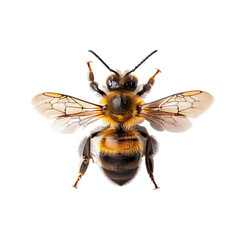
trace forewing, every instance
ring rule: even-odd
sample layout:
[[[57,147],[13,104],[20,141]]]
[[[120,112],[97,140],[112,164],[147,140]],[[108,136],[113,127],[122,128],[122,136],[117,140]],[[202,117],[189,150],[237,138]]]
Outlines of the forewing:
[[[195,118],[202,114],[212,104],[213,100],[212,95],[206,92],[202,91],[187,91],[189,92],[184,92],[168,96],[168,97],[149,103],[141,105],[140,115],[150,122],[151,126],[155,129],[161,131],[166,130],[174,132],[179,132],[184,131],[191,127],[191,122],[186,117]]]
[[[56,119],[53,124],[53,127],[59,131],[65,133],[71,133],[75,131],[78,127],[84,124],[89,124],[89,123],[97,120],[102,117],[102,112],[101,105],[90,103],[71,96],[55,93],[51,93],[47,92],[38,95],[33,98],[32,102],[37,111],[39,111],[41,114],[50,119]]]

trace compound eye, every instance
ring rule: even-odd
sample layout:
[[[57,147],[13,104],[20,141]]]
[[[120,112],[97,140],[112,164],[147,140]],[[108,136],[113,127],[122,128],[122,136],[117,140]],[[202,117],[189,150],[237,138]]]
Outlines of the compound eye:
[[[125,80],[124,89],[132,91],[136,89],[138,82],[137,78],[133,76],[126,76]]]
[[[112,86],[112,77],[109,77],[107,81],[107,86],[111,88]]]
[[[106,84],[109,90],[115,90],[120,88],[119,81],[119,77],[115,75],[112,75],[108,77],[106,81]]]
[[[130,81],[129,84],[130,89],[131,88],[135,88],[136,84],[134,81]]]

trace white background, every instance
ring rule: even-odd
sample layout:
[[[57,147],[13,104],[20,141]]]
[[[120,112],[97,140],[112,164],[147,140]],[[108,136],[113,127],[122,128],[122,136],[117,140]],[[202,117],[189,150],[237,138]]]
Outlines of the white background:
[[[5,240],[12,239],[118,239],[240,239],[240,201],[239,114],[240,52],[239,21],[240,23],[238,1],[128,1],[43,1],[9,1],[0,2],[0,35],[1,123],[0,179],[1,187],[0,210],[1,226],[0,237]],[[161,69],[151,93],[144,100],[148,102],[182,91],[200,89],[210,92],[216,99],[211,108],[198,119],[192,121],[194,126],[186,132],[177,134],[165,132],[156,132],[146,123],[150,132],[158,139],[160,145],[158,153],[155,158],[155,178],[161,188],[155,192],[146,171],[144,161],[136,178],[128,185],[120,187],[109,182],[98,166],[91,163],[77,190],[71,187],[77,176],[79,159],[77,149],[81,139],[89,134],[93,126],[87,128],[70,135],[61,134],[51,129],[51,122],[38,114],[31,105],[31,100],[34,95],[46,91],[60,92],[98,103],[97,95],[88,89],[86,61],[91,60],[96,79],[102,87],[109,72],[94,56],[89,53],[88,49],[94,50],[114,69],[126,70],[132,68],[153,50],[158,49],[158,53],[154,55],[135,72],[141,84],[145,83],[157,67]]]

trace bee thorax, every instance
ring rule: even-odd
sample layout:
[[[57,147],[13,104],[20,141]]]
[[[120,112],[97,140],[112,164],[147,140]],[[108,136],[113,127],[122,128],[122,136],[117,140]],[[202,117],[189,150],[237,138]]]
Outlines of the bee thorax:
[[[123,94],[119,94],[119,95],[114,96],[110,99],[109,103],[109,107],[110,115],[114,120],[119,121],[125,121],[132,117],[132,99],[128,96]]]

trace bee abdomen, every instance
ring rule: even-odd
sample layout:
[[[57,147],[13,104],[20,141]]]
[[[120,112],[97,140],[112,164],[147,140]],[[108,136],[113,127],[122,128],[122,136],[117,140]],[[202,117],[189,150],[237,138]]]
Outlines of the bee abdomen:
[[[106,176],[117,184],[122,185],[126,183],[136,175],[138,168],[140,164],[141,154],[141,144],[137,135],[133,130],[124,131],[122,130],[109,130],[104,133],[100,142],[100,153],[99,155],[100,159],[100,163]]]
[[[100,159],[103,170],[106,176],[113,181],[119,185],[123,185],[124,184],[130,180],[136,175],[140,161],[140,157],[141,159],[140,153],[136,153],[131,155],[117,154],[112,155],[108,153],[107,154],[102,152],[100,154]]]

